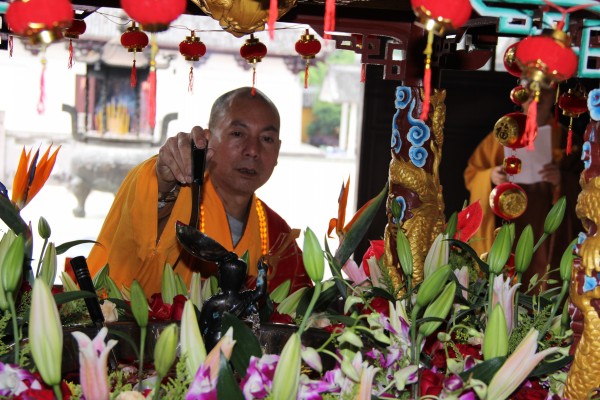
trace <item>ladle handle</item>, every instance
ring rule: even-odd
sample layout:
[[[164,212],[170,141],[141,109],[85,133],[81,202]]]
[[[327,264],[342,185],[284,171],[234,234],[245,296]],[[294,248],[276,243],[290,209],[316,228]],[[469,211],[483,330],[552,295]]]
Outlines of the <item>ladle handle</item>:
[[[91,292],[96,296],[96,292],[91,277],[85,257],[81,256],[78,256],[71,259],[70,262],[75,275],[76,280],[81,290]],[[105,322],[98,298],[96,297],[84,298],[91,319],[94,324],[101,325]]]

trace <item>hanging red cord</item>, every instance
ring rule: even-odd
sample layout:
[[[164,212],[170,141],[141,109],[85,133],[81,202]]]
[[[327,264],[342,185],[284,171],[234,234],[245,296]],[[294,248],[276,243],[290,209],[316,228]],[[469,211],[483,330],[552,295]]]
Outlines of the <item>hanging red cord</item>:
[[[278,12],[279,14],[278,5],[278,0],[270,0],[270,4],[268,18],[268,26],[269,36],[272,41],[274,37],[275,24],[278,18]]]

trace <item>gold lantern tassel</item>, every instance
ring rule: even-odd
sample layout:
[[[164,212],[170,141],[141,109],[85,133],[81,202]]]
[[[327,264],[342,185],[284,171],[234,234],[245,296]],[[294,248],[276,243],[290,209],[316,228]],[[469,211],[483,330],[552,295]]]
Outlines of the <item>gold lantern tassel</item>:
[[[10,56],[12,59],[13,53],[13,47],[14,49],[13,42],[13,37],[11,34],[8,39],[9,54],[9,58]]]
[[[189,77],[188,88],[188,92],[192,93],[193,91],[194,78],[193,71],[193,66],[190,67]]]
[[[41,60],[42,68],[40,79],[40,93],[37,105],[37,111],[41,116],[45,111],[45,76],[46,66],[47,62],[45,52],[46,51],[45,46],[42,50],[42,56]]]
[[[156,122],[156,107],[157,85],[156,68],[156,64],[155,59],[157,51],[156,34],[152,32],[152,43],[151,52],[150,69],[148,77],[149,84],[148,107],[148,121],[151,128],[154,129]]]
[[[431,79],[431,63],[432,47],[434,35],[433,31],[429,29],[428,33],[427,44],[424,53],[426,57],[425,63],[424,78],[423,82],[424,90],[424,96],[421,115],[420,114],[420,119],[427,122],[430,106]]]
[[[256,92],[255,84],[256,78],[256,64],[257,62],[255,58],[253,61],[253,71],[252,84],[252,88],[251,95],[254,96],[255,96]]]

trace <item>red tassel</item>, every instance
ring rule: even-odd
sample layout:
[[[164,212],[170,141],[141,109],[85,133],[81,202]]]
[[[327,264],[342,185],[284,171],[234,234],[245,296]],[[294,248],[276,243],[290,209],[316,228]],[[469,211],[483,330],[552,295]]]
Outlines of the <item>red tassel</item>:
[[[40,80],[40,93],[37,106],[37,111],[40,115],[44,113],[45,111],[45,76],[46,64],[46,60],[45,56],[41,59],[42,64],[42,68]]]
[[[12,57],[13,55],[13,37],[11,34],[8,39],[9,55],[9,57]]]
[[[254,96],[255,96],[256,92],[255,86],[256,76],[256,60],[253,65],[253,69],[252,86],[251,95]]]
[[[130,76],[130,86],[133,88],[135,88],[137,84],[137,75],[136,62],[135,58],[134,59],[133,62],[133,64]],[[134,58],[135,57],[135,53],[134,51]]]
[[[534,99],[530,104],[528,108],[525,131],[524,133],[528,151],[534,149],[534,141],[536,137],[538,132],[537,117],[537,109],[539,98],[539,92],[537,92]]]
[[[363,63],[361,66],[361,73],[360,82],[363,83],[366,81],[366,64]]]
[[[188,88],[188,92],[192,93],[193,91],[194,78],[193,73],[193,66],[190,67],[189,77]]]
[[[305,69],[304,83],[304,87],[305,89],[308,88],[308,84],[309,68],[309,62],[307,59]]]
[[[157,85],[156,70],[152,67],[148,76],[149,85],[148,106],[148,121],[150,126],[154,129],[156,122],[156,103]]]
[[[331,35],[327,33],[335,30],[335,7],[336,5],[335,0],[326,0],[325,5],[324,28],[324,39],[331,39]]]
[[[569,155],[571,154],[572,150],[572,138],[573,134],[572,125],[573,119],[571,116],[568,130],[567,142],[566,149],[566,154]]]
[[[69,56],[68,65],[68,69],[71,69],[73,65],[73,50],[72,39],[69,39]]]
[[[421,114],[420,119],[424,121],[427,121],[430,108],[430,100],[431,72],[431,68],[426,68],[424,74],[424,96]]]
[[[270,39],[273,40],[274,38],[274,34],[275,24],[278,18],[278,0],[270,0],[270,5],[268,17],[268,28]]]

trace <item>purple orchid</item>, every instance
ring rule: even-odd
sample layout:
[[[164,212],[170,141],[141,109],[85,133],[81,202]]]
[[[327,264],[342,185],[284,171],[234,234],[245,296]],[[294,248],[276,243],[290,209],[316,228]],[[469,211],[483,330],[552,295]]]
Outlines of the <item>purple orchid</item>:
[[[184,400],[217,400],[216,385],[216,379],[211,379],[210,369],[211,368],[203,364],[201,364],[189,389]]]
[[[267,397],[271,390],[276,367],[279,360],[279,355],[267,354],[259,358],[252,356],[245,376],[240,385],[242,389],[245,399],[262,399]]]
[[[42,389],[40,382],[29,371],[22,369],[15,365],[0,363],[0,396],[12,397],[20,394],[30,388],[35,389]]]

